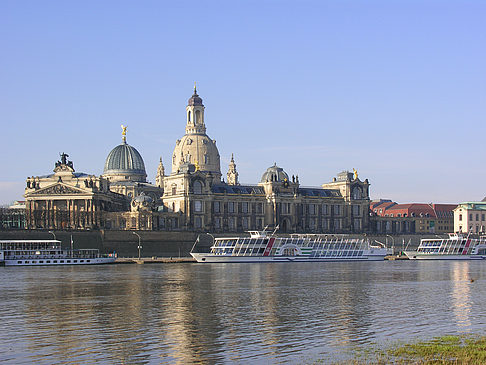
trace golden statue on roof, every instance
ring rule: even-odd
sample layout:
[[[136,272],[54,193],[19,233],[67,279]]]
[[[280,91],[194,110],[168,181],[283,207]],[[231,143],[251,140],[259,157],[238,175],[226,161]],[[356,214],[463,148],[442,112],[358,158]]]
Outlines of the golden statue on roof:
[[[358,178],[358,171],[354,168],[353,167],[353,171],[354,177],[353,175],[354,180],[357,180]]]
[[[123,124],[121,125],[122,131],[122,136],[126,136],[126,134],[127,126],[124,126]]]

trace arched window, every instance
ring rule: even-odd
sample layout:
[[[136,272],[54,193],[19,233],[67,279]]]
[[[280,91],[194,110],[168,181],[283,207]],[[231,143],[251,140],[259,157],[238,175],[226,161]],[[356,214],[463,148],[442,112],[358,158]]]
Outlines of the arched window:
[[[188,111],[188,121],[191,122],[191,111]]]
[[[200,123],[201,121],[201,113],[198,109],[195,113],[195,123]]]
[[[202,183],[199,181],[195,181],[193,184],[193,188],[194,194],[202,194]]]

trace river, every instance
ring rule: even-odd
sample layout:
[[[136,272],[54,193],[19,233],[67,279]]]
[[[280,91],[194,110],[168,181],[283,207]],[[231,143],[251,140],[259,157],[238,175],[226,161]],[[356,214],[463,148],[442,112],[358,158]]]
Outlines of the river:
[[[10,364],[67,364],[256,363],[308,363],[344,359],[367,348],[449,334],[483,333],[486,328],[486,262],[408,261],[387,261],[383,262],[232,264],[165,264],[45,267],[0,267],[0,310],[1,316],[0,345],[0,362]]]

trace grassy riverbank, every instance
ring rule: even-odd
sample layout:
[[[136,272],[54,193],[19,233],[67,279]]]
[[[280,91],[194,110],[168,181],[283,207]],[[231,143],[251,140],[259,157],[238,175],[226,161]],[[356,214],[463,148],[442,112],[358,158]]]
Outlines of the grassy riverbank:
[[[446,336],[434,338],[427,341],[407,343],[399,343],[385,348],[379,349],[374,348],[358,354],[353,359],[342,362],[338,362],[335,364],[462,364],[472,364],[477,365],[482,364],[486,364],[486,336],[470,335],[462,336]],[[328,361],[324,361],[321,363],[328,363]]]

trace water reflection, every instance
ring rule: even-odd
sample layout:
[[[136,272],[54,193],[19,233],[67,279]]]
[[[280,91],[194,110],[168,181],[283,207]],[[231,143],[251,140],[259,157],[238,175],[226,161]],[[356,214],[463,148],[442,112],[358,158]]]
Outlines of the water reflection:
[[[0,295],[0,308],[3,318],[3,330],[0,334],[0,361],[15,363],[50,363],[73,364],[98,362],[128,364],[162,363],[299,362],[344,357],[343,353],[375,343],[459,332],[484,330],[486,322],[481,306],[486,298],[484,287],[484,264],[475,262],[385,262],[381,263],[271,264],[225,264],[117,265],[97,267],[1,268],[0,275],[3,285]]]
[[[451,267],[452,273],[452,309],[456,318],[456,322],[459,327],[466,328],[471,326],[470,316],[471,312],[470,297],[470,287],[472,283],[469,274],[469,262],[454,262]]]

